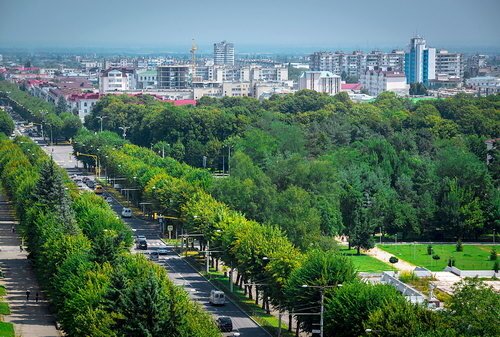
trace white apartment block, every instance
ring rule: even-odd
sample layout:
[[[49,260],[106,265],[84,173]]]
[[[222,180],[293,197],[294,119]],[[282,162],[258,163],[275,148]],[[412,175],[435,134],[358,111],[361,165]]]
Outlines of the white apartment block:
[[[235,44],[224,41],[223,41],[219,43],[214,43],[214,61],[215,65],[231,65],[231,66],[235,64],[234,49],[234,45]]]
[[[340,51],[334,52],[316,52],[310,56],[310,69],[314,71],[329,71],[337,75],[345,74],[345,75],[353,77],[359,77],[362,72],[368,67],[372,69],[376,67],[390,67],[396,70],[404,70],[405,55],[403,50],[394,50],[390,53],[386,53],[379,51],[373,51],[367,54],[366,54],[361,51],[355,51],[349,54]]]
[[[462,54],[458,53],[450,53],[446,50],[439,50],[436,54],[436,75],[447,75],[451,78],[456,78],[460,79],[463,78],[463,74],[464,66],[463,61]]]
[[[367,70],[361,74],[360,79],[363,89],[367,90],[369,95],[373,96],[377,96],[381,93],[385,91],[390,91],[395,93],[400,96],[407,96],[409,93],[409,84],[406,83],[406,78],[404,72],[398,71],[391,71],[379,69],[375,69],[373,70]]]
[[[110,68],[101,72],[99,79],[99,91],[101,94],[109,92],[134,90],[136,86],[135,81],[134,70],[130,69],[122,68]]]
[[[306,89],[313,90],[322,93],[326,93],[332,95],[337,94],[340,90],[340,86],[341,80],[340,76],[336,75],[331,72],[325,71],[308,71],[303,73],[300,77],[298,82],[299,90]]]

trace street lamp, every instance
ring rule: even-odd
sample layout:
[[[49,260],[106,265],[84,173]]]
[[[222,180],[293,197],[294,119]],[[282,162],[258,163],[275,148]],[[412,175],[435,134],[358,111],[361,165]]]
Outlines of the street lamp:
[[[321,297],[320,304],[321,304],[320,311],[320,337],[323,337],[324,323],[324,293],[325,289],[333,288],[342,286],[342,284],[339,284],[331,286],[323,286],[311,285],[303,284],[302,287],[305,288],[316,288],[320,290],[320,299]]]
[[[126,137],[126,131],[131,127],[125,126],[120,126],[119,129],[123,130],[123,131],[122,135],[125,140]]]
[[[103,119],[108,118],[108,116],[97,116],[96,118],[100,120],[100,132],[104,131],[103,130]]]

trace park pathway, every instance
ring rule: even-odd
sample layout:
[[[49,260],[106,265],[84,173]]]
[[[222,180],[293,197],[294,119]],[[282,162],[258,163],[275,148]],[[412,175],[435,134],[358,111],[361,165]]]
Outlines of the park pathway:
[[[16,336],[29,337],[51,337],[62,336],[55,326],[55,318],[49,313],[48,303],[45,299],[38,285],[34,271],[29,260],[28,261],[26,251],[20,252],[21,241],[16,230],[14,233],[11,228],[17,224],[12,205],[7,199],[3,191],[0,188],[0,266],[4,274],[4,278],[0,280],[0,283],[6,287],[7,293],[5,298],[10,307],[11,314],[4,316],[4,321],[13,323],[15,328]],[[28,288],[31,292],[29,301],[26,301],[26,291]],[[36,304],[35,299],[37,291],[40,296],[40,300]]]
[[[393,255],[377,247],[375,247],[365,252],[366,254],[375,258],[383,262],[388,263],[390,264],[389,260],[392,255],[393,257]],[[400,271],[411,272],[416,268],[416,266],[406,261],[399,259],[398,263],[392,264],[396,269]]]

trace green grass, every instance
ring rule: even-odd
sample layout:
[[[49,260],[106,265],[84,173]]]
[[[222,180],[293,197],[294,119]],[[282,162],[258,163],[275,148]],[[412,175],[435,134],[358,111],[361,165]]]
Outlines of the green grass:
[[[349,250],[346,248],[341,250],[341,252],[346,255],[349,256],[357,270],[361,272],[380,272],[384,271],[395,270],[395,268],[389,264],[388,264],[368,255],[364,254],[356,255],[356,250],[354,249]]]
[[[0,286],[0,297],[2,297],[6,295],[6,291],[5,286],[1,285]]]
[[[4,302],[0,302],[0,315],[9,315],[11,313],[10,310],[8,303]]]
[[[0,322],[0,336],[5,337],[15,337],[15,335],[14,328],[12,323],[2,322]]]
[[[456,248],[455,244],[438,244],[432,245],[435,254],[440,255],[440,260],[433,260],[431,255],[427,255],[427,244],[402,244],[400,245],[378,245],[378,247],[404,260],[417,266],[421,266],[433,271],[441,271],[445,268],[450,257],[455,257],[455,267],[464,270],[492,270],[494,262],[489,260],[490,251],[494,245],[469,245],[463,244],[463,252],[456,252]],[[495,245],[497,252],[500,251],[500,245]]]

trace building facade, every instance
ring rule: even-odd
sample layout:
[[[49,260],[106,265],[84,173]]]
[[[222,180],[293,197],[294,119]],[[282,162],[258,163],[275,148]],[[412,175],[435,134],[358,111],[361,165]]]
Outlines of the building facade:
[[[126,91],[135,89],[135,78],[133,69],[123,68],[111,68],[102,71],[99,77],[99,91],[101,94],[109,92]]]
[[[157,71],[153,70],[141,69],[137,69],[135,75],[136,77],[137,89],[152,89],[156,88],[157,84]]]
[[[436,75],[447,75],[451,78],[455,78],[462,79],[463,77],[464,66],[463,61],[462,54],[458,53],[450,53],[446,50],[439,50],[436,55]]]
[[[192,67],[189,65],[166,65],[157,67],[157,87],[160,89],[188,89],[191,85],[191,71]]]
[[[340,92],[340,88],[341,80],[340,76],[336,75],[331,72],[325,71],[307,71],[300,76],[298,85],[300,90],[305,89],[313,90],[319,92],[334,95]]]
[[[234,49],[234,45],[235,44],[224,41],[223,41],[219,43],[214,43],[214,61],[215,65],[229,65],[233,66],[235,64]]]
[[[381,93],[385,91],[390,91],[395,93],[400,96],[407,96],[409,93],[409,84],[406,83],[406,77],[404,73],[399,71],[386,70],[382,69],[376,69],[372,70],[368,69],[360,76],[360,81],[362,85],[363,89],[367,90],[368,94],[372,96],[377,96]]]
[[[408,51],[405,55],[405,71],[407,78],[407,83],[423,83],[428,86],[429,81],[435,79],[436,59],[436,49],[427,47],[425,39],[418,36],[410,39],[410,46]]]

